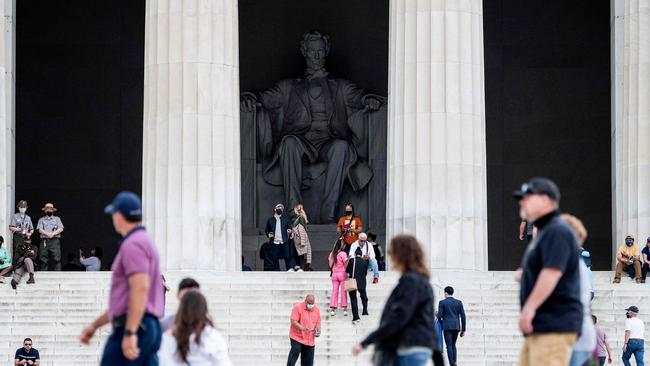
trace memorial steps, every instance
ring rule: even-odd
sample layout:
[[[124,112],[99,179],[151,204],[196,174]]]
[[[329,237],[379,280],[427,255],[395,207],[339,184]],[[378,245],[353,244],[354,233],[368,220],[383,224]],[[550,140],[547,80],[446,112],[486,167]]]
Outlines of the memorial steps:
[[[351,325],[351,314],[346,318],[340,311],[332,319],[327,313],[331,287],[327,272],[291,273],[248,272],[244,273],[188,272],[173,271],[165,273],[173,290],[181,277],[192,276],[199,281],[208,299],[211,313],[217,328],[227,335],[231,358],[236,365],[285,365],[289,347],[288,335],[289,317],[293,303],[304,300],[306,293],[314,293],[322,315],[322,336],[317,342],[315,365],[369,365],[369,350],[356,359],[350,355],[351,347],[377,326],[383,304],[398,279],[395,273],[382,273],[380,284],[368,286],[370,316],[364,317],[359,325]],[[25,337],[31,337],[42,358],[43,366],[98,365],[104,340],[110,331],[110,326],[102,329],[89,347],[80,345],[77,339],[81,329],[106,308],[109,289],[110,273],[41,272],[36,275],[37,284],[29,286],[23,283],[14,292],[8,284],[0,287],[0,364],[11,364],[15,352]],[[457,297],[464,302],[469,326],[466,336],[459,339],[459,365],[516,365],[522,340],[518,330],[518,286],[513,280],[513,272],[470,272],[436,271],[432,279],[438,301],[445,285],[455,286]],[[640,319],[650,321],[650,299],[646,285],[638,285],[625,278],[620,286],[611,284],[612,272],[594,272],[596,294],[593,310],[609,337],[616,361],[620,359],[625,319],[624,308],[630,305],[640,306]],[[166,311],[170,314],[177,306],[174,289],[167,297]]]

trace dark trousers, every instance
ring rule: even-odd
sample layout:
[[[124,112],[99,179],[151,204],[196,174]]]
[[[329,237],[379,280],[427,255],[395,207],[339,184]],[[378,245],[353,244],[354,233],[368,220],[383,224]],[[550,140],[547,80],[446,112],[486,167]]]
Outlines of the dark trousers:
[[[642,280],[645,281],[647,276],[648,270],[649,272],[650,267],[646,262],[642,267]]]
[[[42,271],[61,271],[61,246],[59,238],[46,239],[40,238],[39,257],[41,266],[38,268]]]
[[[457,353],[456,344],[458,336],[460,331],[458,330],[443,330],[445,345],[447,350],[448,360],[450,365],[455,365],[457,362]]]
[[[352,320],[356,320],[360,319],[358,308],[357,299],[357,292],[359,292],[363,309],[363,315],[368,315],[367,307],[368,303],[368,299],[366,289],[359,289],[349,292],[350,302],[352,310],[353,318]]]
[[[279,261],[281,258],[284,259],[285,266],[285,270],[288,270],[292,268],[292,262],[288,245],[286,242],[281,244],[273,244],[273,249],[274,271],[280,271],[280,263]]]
[[[138,342],[138,347],[140,350],[140,355],[135,361],[130,361],[124,357],[121,347],[124,329],[115,330],[109,337],[105,346],[101,362],[101,366],[113,366],[117,365],[140,366],[158,366],[158,361],[157,352],[160,347],[162,334],[160,324],[157,318],[150,315],[144,315],[141,325],[137,332]]]
[[[301,362],[301,366],[313,366],[315,347],[302,344],[290,338],[291,346],[290,352],[288,357],[287,366],[294,366],[300,356]]]
[[[290,244],[289,244],[291,248],[292,265],[295,267],[299,267],[304,270],[304,263],[305,255],[299,255],[296,248],[295,244],[293,240],[290,240]]]
[[[598,357],[599,366],[604,366],[607,359],[607,357]]]

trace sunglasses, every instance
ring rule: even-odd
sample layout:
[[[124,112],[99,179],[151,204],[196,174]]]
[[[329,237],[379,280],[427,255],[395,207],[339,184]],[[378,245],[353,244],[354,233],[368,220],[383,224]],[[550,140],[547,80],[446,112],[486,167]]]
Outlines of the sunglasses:
[[[31,346],[33,344],[29,343],[26,343],[23,345],[27,346]]]

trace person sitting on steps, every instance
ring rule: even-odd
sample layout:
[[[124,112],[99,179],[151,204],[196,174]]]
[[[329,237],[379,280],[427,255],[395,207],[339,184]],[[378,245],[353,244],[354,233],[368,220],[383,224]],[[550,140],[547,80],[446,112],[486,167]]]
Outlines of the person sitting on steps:
[[[641,283],[641,251],[639,247],[634,244],[634,238],[629,235],[625,238],[625,244],[619,247],[616,257],[617,261],[614,283],[620,283],[621,279],[621,275],[623,271],[628,271],[632,277],[632,268],[633,270],[634,276],[636,283]]]

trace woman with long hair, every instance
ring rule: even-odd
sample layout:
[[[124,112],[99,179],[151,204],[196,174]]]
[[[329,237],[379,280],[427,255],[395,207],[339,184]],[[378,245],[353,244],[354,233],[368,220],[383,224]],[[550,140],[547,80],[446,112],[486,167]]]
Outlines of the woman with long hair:
[[[226,340],[213,326],[209,316],[207,302],[204,296],[197,290],[191,289],[183,295],[176,315],[173,327],[163,334],[161,346],[158,353],[160,365],[171,366],[233,366],[228,356]]]
[[[583,309],[583,320],[581,332],[578,338],[574,344],[569,366],[581,366],[588,361],[597,344],[595,327],[592,320],[591,307],[590,302],[592,298],[593,289],[591,272],[587,267],[582,257],[578,262],[580,274],[580,297]],[[580,219],[572,215],[564,213],[560,215],[560,219],[567,223],[576,236],[577,241],[581,250],[587,237],[587,231]]]
[[[339,301],[339,293],[341,306],[344,310],[344,316],[348,316],[347,309],[347,294],[345,288],[345,282],[347,277],[346,267],[347,269],[348,256],[345,251],[345,246],[346,244],[342,236],[337,242],[334,247],[328,258],[329,266],[331,270],[332,294],[330,304],[330,316],[335,316]]]
[[[352,351],[355,356],[371,344],[375,345],[374,365],[401,365],[425,366],[435,353],[434,364],[438,364],[442,360],[437,344],[438,337],[434,323],[434,299],[433,290],[429,282],[430,273],[424,262],[425,254],[416,238],[410,235],[400,235],[393,238],[390,243],[389,254],[394,269],[401,274],[398,284],[393,290],[388,299],[382,314],[379,327],[369,335],[359,344],[353,347]]]
[[[307,215],[302,204],[296,204],[293,209],[292,215],[293,239],[295,254],[294,264],[296,264],[295,270],[300,270],[304,263],[304,271],[311,271],[312,251],[308,234],[306,229],[308,221]]]

